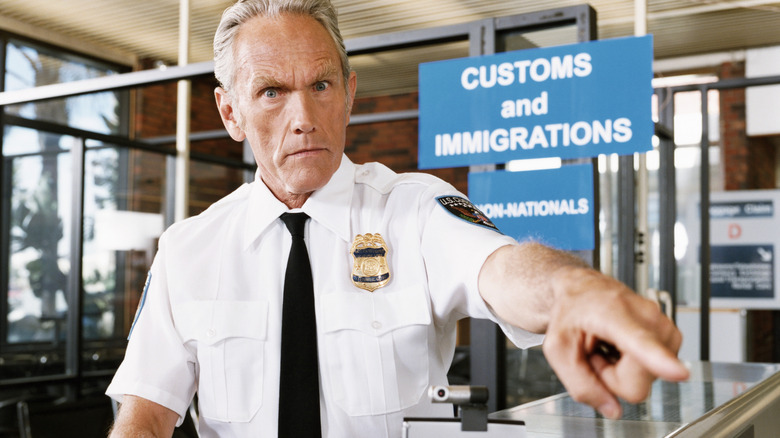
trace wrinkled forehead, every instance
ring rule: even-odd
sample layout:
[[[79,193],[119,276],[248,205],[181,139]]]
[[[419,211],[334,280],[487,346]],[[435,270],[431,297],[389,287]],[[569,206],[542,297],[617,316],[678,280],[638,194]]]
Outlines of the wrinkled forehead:
[[[310,86],[321,81],[327,81],[334,84],[341,84],[341,78],[339,65],[330,59],[324,58],[310,63],[293,63],[289,69],[274,63],[247,65],[244,70],[244,77],[248,85],[254,89],[273,88],[289,89]]]
[[[244,74],[255,76],[259,74],[276,76],[280,79],[291,75],[301,81],[305,75],[309,81],[314,77],[320,77],[332,74],[340,74],[341,66],[339,53],[329,33],[316,19],[307,16],[292,14],[283,14],[277,17],[255,17],[245,22],[235,40],[234,49],[234,57],[237,76]]]

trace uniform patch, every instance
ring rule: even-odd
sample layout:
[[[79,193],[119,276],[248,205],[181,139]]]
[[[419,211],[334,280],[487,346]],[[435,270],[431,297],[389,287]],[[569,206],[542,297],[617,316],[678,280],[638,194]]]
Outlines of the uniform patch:
[[[368,233],[364,235],[357,235],[354,240],[350,249],[350,252],[354,260],[352,275],[351,277],[353,284],[359,288],[372,292],[384,286],[389,282],[390,276],[389,268],[387,262],[388,249],[381,235]]]
[[[456,217],[467,222],[478,225],[500,232],[498,228],[491,222],[489,218],[468,200],[462,197],[454,196],[441,196],[436,198],[439,204],[447,211]]]
[[[128,335],[127,340],[129,341],[131,335],[140,315],[145,303],[152,276],[151,270],[149,271],[147,277],[144,287],[142,295],[138,305],[130,331]]]

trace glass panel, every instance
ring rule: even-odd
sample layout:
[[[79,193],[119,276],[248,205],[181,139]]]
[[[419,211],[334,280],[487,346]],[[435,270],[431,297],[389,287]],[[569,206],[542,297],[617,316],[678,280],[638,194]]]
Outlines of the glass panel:
[[[69,151],[74,143],[81,140],[73,137],[42,132],[31,129],[6,125],[4,129],[3,155],[6,157],[17,155],[24,155],[44,153],[53,153]]]
[[[660,207],[659,174],[660,160],[659,151],[656,142],[658,139],[654,136],[654,149],[646,153],[646,161],[648,188],[647,209],[647,252],[645,259],[648,265],[648,288],[660,289],[660,268],[662,259],[660,252]]]
[[[701,286],[700,277],[699,243],[700,239],[700,210],[701,153],[700,142],[702,125],[701,120],[701,94],[697,91],[675,93],[675,140],[678,145],[675,151],[675,161],[677,188],[677,222],[675,226],[675,257],[678,262],[677,277],[678,305],[698,307]],[[710,190],[717,191],[723,187],[722,167],[720,163],[719,130],[720,123],[718,90],[709,90],[708,95],[709,136]]]
[[[17,42],[12,42],[6,45],[6,66],[5,83],[6,91],[19,90],[40,86],[106,76],[115,72],[108,68],[78,57],[65,55],[33,47]],[[27,118],[50,121],[100,133],[119,133],[119,92],[103,92],[63,99],[57,99],[34,103],[10,106],[5,109],[7,113]]]
[[[549,365],[540,346],[526,349],[518,349],[508,342],[506,362],[507,385],[506,390],[506,406],[511,407],[530,402],[564,392],[565,388]]]
[[[350,63],[358,78],[357,97],[384,96],[415,92],[417,91],[418,73],[418,65],[422,63],[455,58],[467,57],[469,53],[469,41],[459,41],[444,44],[430,45],[386,51],[375,53],[351,56]],[[371,112],[382,112],[383,108],[373,108]]]
[[[10,186],[5,193],[3,202],[8,212],[9,223],[8,254],[7,264],[2,269],[8,269],[5,324],[6,329],[0,342],[16,346],[14,350],[22,353],[3,356],[3,378],[10,378],[46,374],[64,373],[64,350],[68,307],[66,297],[70,267],[70,223],[72,198],[71,154],[60,147],[77,140],[65,136],[47,135],[27,130],[6,130],[14,133],[5,137],[4,151],[39,150],[40,154],[10,157],[4,160]],[[24,353],[27,347],[44,342],[47,346],[44,352]]]
[[[73,210],[72,148],[82,139],[7,125],[3,127],[3,194],[2,265],[0,277],[9,290],[0,301],[0,380],[64,373],[67,326],[71,246],[71,223],[81,213]],[[125,280],[132,278],[116,267],[138,260],[140,284],[130,286],[140,295],[148,264],[146,251],[138,255],[126,256],[122,253],[95,255],[91,243],[96,208],[119,210],[127,207],[119,201],[127,198],[128,153],[120,154],[118,149],[104,149],[87,152],[85,195],[85,207],[91,216],[85,218],[86,245],[83,275],[84,367],[85,371],[116,367],[124,349],[124,313],[135,311],[135,303],[129,311],[116,296],[124,292]],[[100,77],[115,73],[110,67],[82,58],[12,40],[6,47],[4,85],[10,91]],[[126,130],[120,123],[120,93],[107,92],[84,96],[4,107],[6,114],[61,124],[107,134],[120,134]],[[118,188],[121,181],[125,192],[120,195]],[[165,162],[156,157],[154,163]]]
[[[85,157],[83,262],[82,273],[84,291],[83,306],[84,370],[113,369],[121,361],[128,332],[143,289],[144,282],[156,249],[156,242],[163,230],[163,218],[165,167],[165,156],[143,151],[132,151],[112,146],[101,146],[96,142],[90,142]]]
[[[617,194],[618,182],[619,157],[615,154],[603,155],[598,156],[600,188],[600,198],[601,206],[599,214],[599,226],[601,238],[600,247],[600,270],[606,274],[614,276],[617,269],[618,260],[617,255],[617,230],[618,214],[616,206],[618,198]]]
[[[115,149],[87,150],[85,157],[84,226],[82,269],[84,293],[83,299],[84,313],[83,337],[88,340],[114,337],[117,331],[115,325],[116,319],[115,298],[117,286],[117,261],[115,251],[109,251],[110,244],[101,244],[97,239],[98,230],[101,225],[97,218],[102,211],[117,211],[118,168],[119,151]],[[121,236],[121,230],[111,230]]]
[[[501,52],[518,50],[541,47],[547,47],[577,43],[577,25],[571,25],[569,26],[561,26],[552,28],[533,31],[513,31],[503,32],[496,36],[496,52]]]
[[[190,165],[190,215],[195,215],[203,211],[215,202],[233,191],[241,185],[244,181],[244,173],[243,169],[232,168],[221,165],[192,161]]]

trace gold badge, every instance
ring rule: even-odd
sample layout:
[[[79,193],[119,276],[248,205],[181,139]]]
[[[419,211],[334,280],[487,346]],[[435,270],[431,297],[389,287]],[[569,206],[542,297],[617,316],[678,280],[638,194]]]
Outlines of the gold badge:
[[[386,285],[389,281],[390,275],[386,257],[388,252],[388,248],[380,234],[369,234],[356,236],[350,249],[354,262],[352,276],[352,282],[358,287],[371,292]]]

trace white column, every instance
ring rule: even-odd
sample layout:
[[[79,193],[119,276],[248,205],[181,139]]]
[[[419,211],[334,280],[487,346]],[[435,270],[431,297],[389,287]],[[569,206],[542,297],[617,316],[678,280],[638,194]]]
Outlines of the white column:
[[[637,209],[636,213],[637,221],[636,228],[637,236],[638,250],[643,256],[641,260],[637,260],[635,266],[636,273],[635,280],[636,290],[641,294],[645,294],[649,286],[649,267],[650,255],[649,251],[650,247],[649,242],[650,238],[648,230],[648,174],[646,160],[646,153],[636,153],[637,165],[636,195]],[[635,18],[635,36],[644,36],[647,32],[647,0],[635,0],[634,16]]]
[[[182,220],[188,216],[190,145],[189,137],[190,129],[191,84],[189,80],[180,80],[177,84],[177,95],[176,154],[175,203],[175,221]],[[190,14],[190,0],[180,0],[179,45],[179,66],[188,65],[189,59],[189,36]]]

